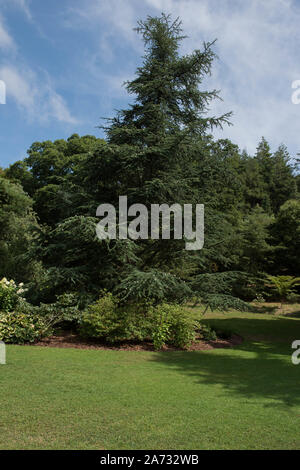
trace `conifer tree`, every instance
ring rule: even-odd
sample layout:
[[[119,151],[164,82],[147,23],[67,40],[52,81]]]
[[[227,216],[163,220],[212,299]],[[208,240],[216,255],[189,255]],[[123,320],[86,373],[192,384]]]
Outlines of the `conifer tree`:
[[[145,53],[142,65],[138,68],[135,79],[126,83],[127,91],[135,97],[134,103],[127,109],[120,110],[105,128],[109,145],[103,149],[101,155],[91,156],[89,183],[95,190],[95,198],[102,203],[109,193],[103,193],[103,174],[110,183],[110,202],[117,204],[119,195],[127,195],[129,204],[142,203],[150,208],[150,204],[190,204],[206,203],[205,230],[207,247],[200,253],[186,252],[183,240],[136,240],[138,261],[123,266],[124,276],[119,286],[115,286],[119,292],[125,292],[130,284],[131,299],[135,296],[132,285],[135,286],[136,298],[141,298],[146,271],[148,280],[153,286],[163,283],[175,286],[171,276],[176,277],[176,290],[182,289],[182,300],[192,293],[186,288],[193,273],[197,274],[197,280],[215,260],[223,266],[227,264],[221,247],[227,225],[223,215],[217,211],[213,195],[217,170],[215,163],[213,145],[210,133],[213,128],[229,123],[230,113],[217,117],[208,115],[209,105],[212,100],[220,98],[217,90],[206,91],[201,88],[205,77],[210,74],[214,58],[213,43],[205,43],[202,50],[196,50],[189,55],[179,56],[180,43],[184,38],[180,22],[177,18],[173,23],[168,15],[160,17],[148,17],[146,21],[140,21],[136,30],[142,37],[145,45]],[[203,299],[204,284],[198,281],[199,290],[197,294]],[[164,292],[171,291],[167,286],[161,287]],[[218,306],[222,304],[218,290]],[[230,296],[226,295],[227,307]]]
[[[295,199],[297,196],[297,188],[296,181],[293,174],[293,169],[291,163],[291,159],[287,149],[285,145],[280,145],[278,149],[274,154],[272,159],[273,163],[271,177],[270,193],[271,203],[274,213],[277,214],[280,208],[287,200],[291,199]]]

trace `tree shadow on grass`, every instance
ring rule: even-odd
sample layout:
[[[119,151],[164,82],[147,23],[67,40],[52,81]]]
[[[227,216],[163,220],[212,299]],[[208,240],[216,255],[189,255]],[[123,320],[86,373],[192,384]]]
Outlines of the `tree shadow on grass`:
[[[251,311],[254,313],[273,314],[277,312],[279,308],[277,305],[273,306],[267,305],[257,305],[253,304],[251,305],[252,309]]]
[[[270,343],[273,343],[275,348],[278,349],[276,343],[280,343],[285,344],[288,351],[292,342],[296,339],[300,339],[300,321],[291,318],[276,316],[269,317],[271,319],[262,318],[258,315],[253,318],[244,317],[240,316],[236,317],[226,317],[226,312],[222,318],[205,319],[203,322],[207,324],[221,334],[223,331],[229,335],[234,334],[241,335],[245,341],[258,341]]]
[[[157,353],[155,360],[163,363],[191,378],[200,384],[215,384],[222,385],[223,389],[230,392],[234,396],[242,396],[249,399],[260,398],[265,406],[285,407],[300,406],[300,366],[292,365],[291,355],[294,351],[290,342],[278,343],[251,341],[247,340],[243,344],[232,349],[221,349],[210,351]],[[223,322],[231,324],[234,319],[227,319],[218,321],[219,324]],[[293,339],[300,339],[300,332],[298,326],[298,334],[295,330]],[[246,324],[257,320],[245,319]],[[260,320],[259,322],[267,322],[267,320]],[[290,335],[285,331],[285,337]],[[261,329],[266,329],[266,325]]]
[[[297,311],[296,311],[289,313],[285,314],[284,316],[292,318],[300,318],[300,310]]]

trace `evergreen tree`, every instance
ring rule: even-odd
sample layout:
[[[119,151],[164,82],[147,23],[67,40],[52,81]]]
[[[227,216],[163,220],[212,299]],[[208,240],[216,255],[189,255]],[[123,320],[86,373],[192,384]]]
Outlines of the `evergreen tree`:
[[[245,210],[248,211],[258,205],[262,207],[267,210],[270,210],[270,203],[267,184],[261,171],[260,165],[258,159],[252,157],[244,154],[242,161],[242,177],[244,190]]]
[[[261,201],[261,205],[265,211],[271,212],[270,190],[271,184],[271,180],[272,170],[273,166],[272,155],[269,144],[263,136],[257,148],[256,154],[254,158],[257,162],[259,166],[259,171],[261,175],[261,183],[260,185],[262,189],[263,196]]]
[[[276,274],[286,274],[298,276],[300,271],[300,263],[299,259],[300,245],[300,200],[287,200],[280,208],[275,221],[270,230],[273,240],[273,244],[278,246],[275,252],[275,268],[273,272]]]
[[[297,194],[297,187],[296,180],[293,174],[293,170],[290,156],[285,145],[281,145],[272,157],[272,162],[270,190],[271,207],[276,215],[278,213],[279,209],[287,200],[296,198]]]
[[[139,297],[143,289],[145,276],[151,276],[161,283],[170,281],[170,274],[176,277],[177,287],[182,284],[182,298],[187,298],[186,283],[193,274],[201,275],[217,262],[221,270],[229,261],[225,253],[227,248],[219,249],[228,234],[228,225],[218,204],[215,192],[217,178],[222,189],[222,178],[230,176],[224,164],[225,154],[237,152],[226,142],[213,144],[209,132],[215,127],[228,123],[230,113],[216,118],[207,115],[209,103],[218,97],[218,91],[201,91],[202,80],[210,73],[215,54],[212,49],[213,43],[204,44],[202,51],[196,50],[192,54],[180,57],[179,46],[183,36],[179,20],[172,21],[168,15],[157,18],[148,17],[147,21],[140,21],[136,31],[142,35],[146,50],[142,66],[138,68],[136,78],[126,84],[127,91],[135,96],[134,104],[128,109],[119,111],[106,128],[108,144],[100,154],[94,154],[89,161],[90,176],[86,176],[90,187],[96,188],[94,197],[101,202],[107,202],[107,183],[103,189],[103,175],[106,175],[110,190],[109,201],[117,204],[119,195],[128,195],[128,204],[142,203],[150,208],[150,203],[169,204],[206,203],[205,223],[206,247],[201,254],[186,252],[183,240],[136,240],[138,260],[132,265],[124,266],[124,276],[118,290],[123,292],[133,278]],[[204,300],[203,292],[199,290],[199,297]],[[158,272],[169,274],[162,277]]]

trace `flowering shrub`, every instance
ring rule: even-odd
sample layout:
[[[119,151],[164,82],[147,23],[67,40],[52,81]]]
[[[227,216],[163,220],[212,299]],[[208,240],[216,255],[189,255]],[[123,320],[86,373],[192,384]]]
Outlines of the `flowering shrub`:
[[[17,306],[19,302],[22,298],[22,295],[25,291],[23,283],[17,284],[12,280],[8,281],[5,277],[0,282],[0,312],[10,312],[14,310]]]
[[[33,342],[40,338],[50,331],[46,324],[46,323],[37,312],[38,307],[34,307],[26,302],[22,295],[25,291],[23,283],[18,284],[12,280],[8,281],[5,277],[0,282],[0,340],[8,343],[21,344],[27,342]]]
[[[41,318],[21,313],[10,312],[8,313],[0,313],[0,339],[6,343],[16,344],[20,344],[28,342],[33,342],[37,340],[42,337],[45,333],[45,325]]]

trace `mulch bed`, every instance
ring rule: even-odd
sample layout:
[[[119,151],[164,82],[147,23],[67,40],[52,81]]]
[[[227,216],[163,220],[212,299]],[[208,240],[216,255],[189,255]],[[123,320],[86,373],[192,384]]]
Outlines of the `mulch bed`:
[[[120,350],[135,351],[155,351],[152,342],[125,342],[112,345],[96,340],[86,340],[82,338],[77,334],[70,332],[64,332],[64,333],[46,338],[33,344],[37,346],[50,347],[67,348],[109,350],[115,350],[122,351]],[[231,348],[242,343],[243,340],[240,336],[234,335],[228,339],[218,339],[215,341],[206,341],[199,339],[192,343],[188,350],[189,351],[208,350],[218,348]],[[181,349],[170,346],[166,346],[161,350],[166,351],[175,351]]]

